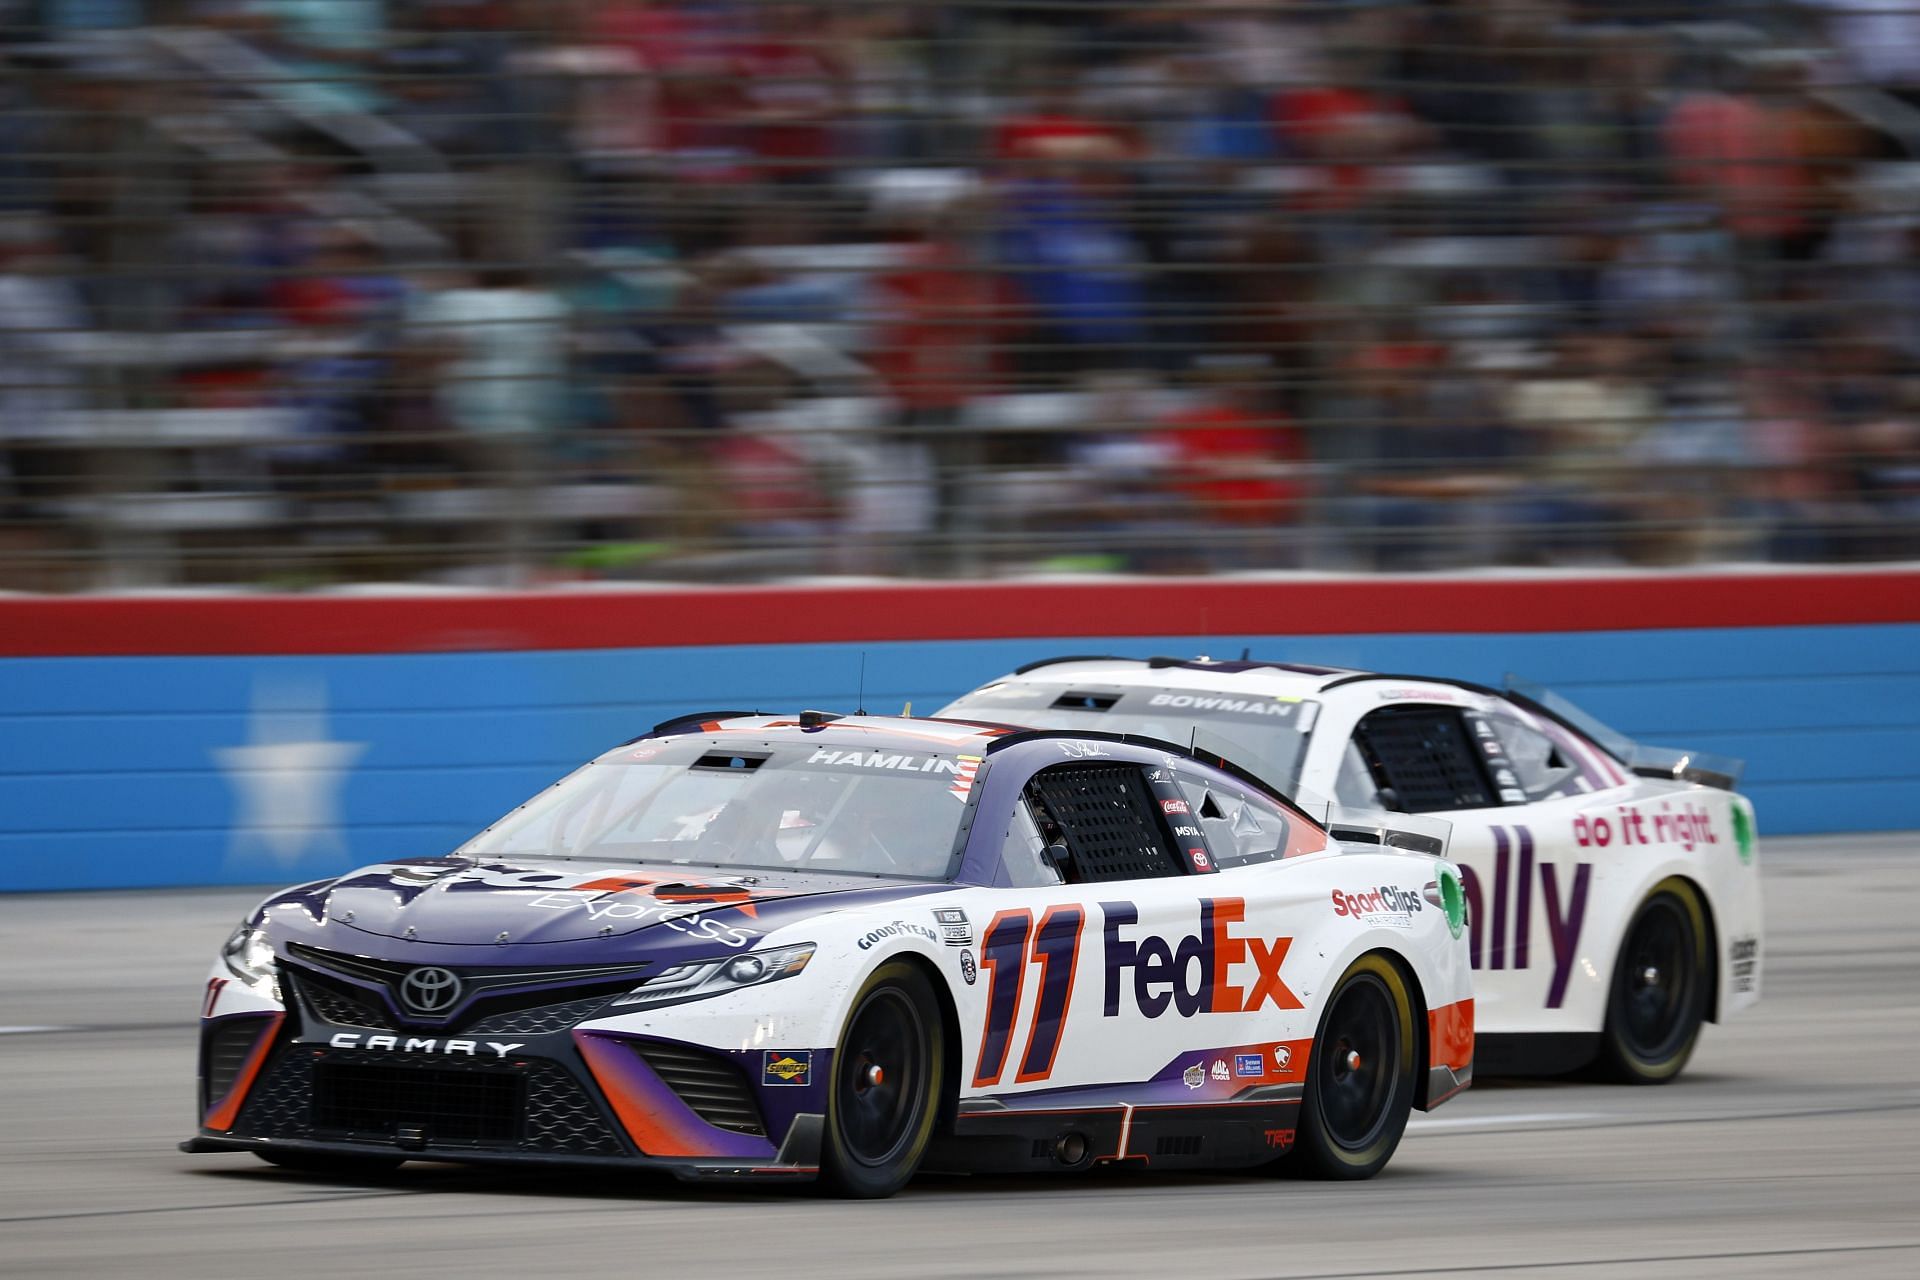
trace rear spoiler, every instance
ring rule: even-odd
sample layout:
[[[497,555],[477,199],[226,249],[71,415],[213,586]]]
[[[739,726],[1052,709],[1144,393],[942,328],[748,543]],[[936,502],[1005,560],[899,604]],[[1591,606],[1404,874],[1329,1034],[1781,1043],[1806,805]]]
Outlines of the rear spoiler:
[[[1447,856],[1452,827],[1449,822],[1429,816],[1398,813],[1372,809],[1357,809],[1334,806],[1329,809],[1325,823],[1331,839],[1337,843],[1352,846],[1386,847],[1441,857]]]
[[[1638,776],[1683,781],[1729,791],[1737,790],[1745,766],[1743,760],[1711,753],[1650,746],[1634,741],[1551,690],[1508,674],[1504,684],[1505,696],[1518,704],[1567,725],[1591,739]]]

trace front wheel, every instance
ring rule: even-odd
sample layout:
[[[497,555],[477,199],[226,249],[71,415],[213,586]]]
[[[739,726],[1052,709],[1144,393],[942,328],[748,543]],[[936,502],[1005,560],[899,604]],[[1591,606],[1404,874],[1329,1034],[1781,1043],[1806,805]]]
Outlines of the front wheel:
[[[1337,983],[1324,1011],[1310,1060],[1297,1143],[1287,1162],[1300,1173],[1325,1179],[1350,1180],[1369,1178],[1383,1168],[1397,1147],[1410,1114],[1414,1092],[1416,1039],[1412,1000],[1403,973],[1383,955],[1374,952],[1355,961]]]
[[[1697,1043],[1705,1013],[1712,966],[1704,911],[1696,890],[1684,881],[1673,879],[1662,882],[1637,911],[1625,935],[1611,982],[1598,1068],[1605,1077],[1628,1083],[1652,1084],[1668,1082],[1681,1072]]]
[[[880,967],[859,990],[836,1050],[829,1095],[822,1175],[828,1189],[850,1198],[878,1198],[893,1195],[914,1176],[931,1140],[944,1086],[945,1036],[931,983],[917,967],[897,960]]]

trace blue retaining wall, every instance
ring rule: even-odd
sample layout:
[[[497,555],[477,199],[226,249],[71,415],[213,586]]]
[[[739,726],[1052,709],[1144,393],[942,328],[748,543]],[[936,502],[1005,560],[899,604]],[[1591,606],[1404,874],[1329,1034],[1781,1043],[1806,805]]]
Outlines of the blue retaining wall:
[[[932,711],[953,695],[1035,657],[1065,653],[1254,655],[1497,682],[1510,670],[1554,687],[1635,738],[1743,757],[1763,833],[1920,829],[1920,624],[1511,635],[1402,635],[961,641],[333,657],[195,658],[33,658],[0,660],[0,890],[226,884],[311,879],[382,858],[439,854],[596,752],[685,710],[854,708],[864,647],[867,709]]]

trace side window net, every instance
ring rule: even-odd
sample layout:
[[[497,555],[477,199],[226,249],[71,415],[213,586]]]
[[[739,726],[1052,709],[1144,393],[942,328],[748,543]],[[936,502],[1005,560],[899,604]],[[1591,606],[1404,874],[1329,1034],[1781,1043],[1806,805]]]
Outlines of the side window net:
[[[1058,766],[1038,773],[1027,788],[1041,809],[1063,828],[1078,880],[1092,882],[1178,876],[1186,873],[1167,842],[1155,802],[1138,767],[1123,765]]]
[[[1495,806],[1497,802],[1487,774],[1457,712],[1448,708],[1383,708],[1364,719],[1356,735],[1382,786],[1395,792],[1398,809],[1409,813]]]

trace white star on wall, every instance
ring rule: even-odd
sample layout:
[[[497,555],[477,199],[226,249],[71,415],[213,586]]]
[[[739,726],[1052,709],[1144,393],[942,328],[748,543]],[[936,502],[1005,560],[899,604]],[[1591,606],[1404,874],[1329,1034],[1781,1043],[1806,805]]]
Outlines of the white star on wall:
[[[314,853],[344,857],[348,851],[340,829],[340,795],[347,771],[366,751],[368,743],[332,740],[327,727],[327,698],[324,683],[255,685],[247,745],[217,749],[211,754],[235,791],[236,814],[229,841],[229,865],[263,852],[280,868],[289,868]]]

